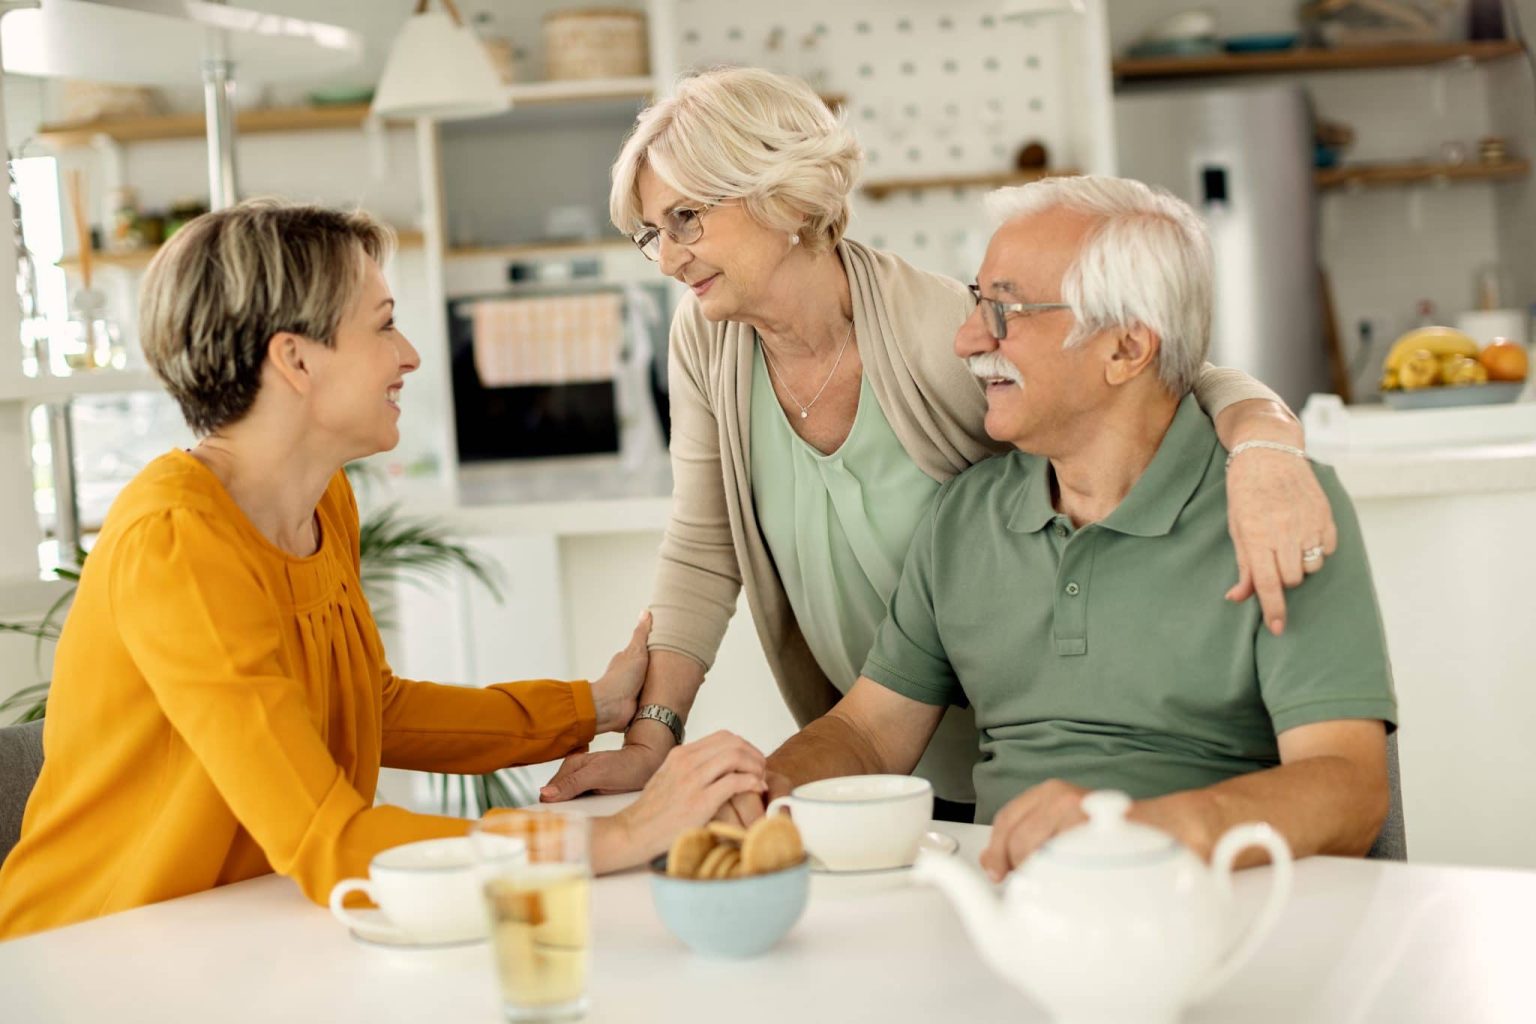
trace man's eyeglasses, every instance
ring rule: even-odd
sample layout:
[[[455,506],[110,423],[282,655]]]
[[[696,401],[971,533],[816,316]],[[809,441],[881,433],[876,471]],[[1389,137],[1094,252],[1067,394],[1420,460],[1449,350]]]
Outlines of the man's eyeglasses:
[[[1072,309],[1071,305],[1066,303],[1007,303],[987,298],[981,294],[978,284],[972,283],[968,287],[973,297],[981,308],[984,320],[992,337],[996,340],[1004,340],[1008,334],[1007,317],[1011,314],[1026,314],[1059,309]]]
[[[631,235],[631,239],[647,259],[654,262],[660,259],[660,235],[663,230],[676,244],[689,245],[697,242],[702,236],[703,229],[702,216],[713,207],[708,205],[698,208],[676,207],[663,214],[663,225],[659,228],[645,227]]]

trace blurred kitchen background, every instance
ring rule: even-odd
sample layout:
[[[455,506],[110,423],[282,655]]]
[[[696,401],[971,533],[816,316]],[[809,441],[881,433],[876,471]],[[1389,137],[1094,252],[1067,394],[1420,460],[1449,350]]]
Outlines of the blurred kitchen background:
[[[864,0],[754,4],[725,0],[460,0],[454,7],[497,77],[491,96],[435,98],[414,0],[48,0],[0,3],[4,115],[16,244],[0,244],[4,326],[14,341],[0,344],[0,622],[35,618],[62,593],[55,572],[87,547],[118,490],[153,456],[192,439],[145,367],[135,339],[136,286],[156,247],[187,219],[233,196],[269,195],[367,209],[397,227],[402,248],[389,269],[401,326],[424,356],[404,390],[401,444],[357,478],[365,511],[395,507],[462,538],[502,573],[499,599],[466,574],[392,594],[388,648],[401,675],[456,681],[597,674],[646,602],[668,508],[666,330],[679,293],[606,220],[608,168],[639,108],[691,68],[748,63],[804,77],[856,130],[868,154],[850,234],[933,269],[970,281],[990,233],[979,206],[987,189],[1054,173],[1122,173],[1168,187],[1209,219],[1219,261],[1214,360],[1259,375],[1304,416],[1312,452],[1335,465],[1358,505],[1378,583],[1402,702],[1401,746],[1411,855],[1418,859],[1536,867],[1536,831],[1498,808],[1536,806],[1535,636],[1526,581],[1536,560],[1536,405],[1524,376],[1536,290],[1536,86],[1521,23],[1536,30],[1536,0],[1207,0]],[[726,726],[769,748],[791,731],[743,606],[689,724],[693,735]],[[48,676],[47,647],[0,633],[0,697]],[[1396,370],[1424,351],[1419,377]]]

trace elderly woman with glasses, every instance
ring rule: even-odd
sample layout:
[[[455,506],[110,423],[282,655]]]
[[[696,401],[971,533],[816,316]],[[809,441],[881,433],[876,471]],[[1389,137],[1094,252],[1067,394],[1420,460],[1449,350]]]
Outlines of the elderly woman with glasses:
[[[610,216],[664,272],[690,288],[672,323],[670,373],[674,510],[663,544],[653,603],[652,656],[638,716],[622,750],[570,756],[542,795],[545,800],[639,788],[675,743],[743,588],[765,653],[788,707],[801,725],[829,710],[857,678],[896,583],[916,523],[941,483],[998,449],[985,433],[986,397],[951,347],[956,332],[981,300],[993,335],[1005,338],[1011,319],[1032,307],[1003,302],[844,236],[863,154],[852,134],[804,83],[760,70],[726,68],[683,80],[674,95],[643,110],[613,169]],[[1237,562],[1228,601],[1258,596],[1271,630],[1284,628],[1283,586],[1297,586],[1335,545],[1331,510],[1301,451],[1300,426],[1273,393],[1239,372],[1206,367],[1196,394],[1234,458],[1229,487]],[[969,819],[978,740],[970,711],[952,708],[916,771],[934,782],[940,816]]]

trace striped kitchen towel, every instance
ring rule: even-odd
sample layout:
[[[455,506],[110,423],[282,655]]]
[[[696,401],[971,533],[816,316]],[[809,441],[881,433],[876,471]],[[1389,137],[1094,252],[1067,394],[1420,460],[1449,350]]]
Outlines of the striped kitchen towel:
[[[470,310],[474,364],[482,385],[488,388],[611,381],[615,376],[623,340],[622,296],[617,292],[474,301]]]

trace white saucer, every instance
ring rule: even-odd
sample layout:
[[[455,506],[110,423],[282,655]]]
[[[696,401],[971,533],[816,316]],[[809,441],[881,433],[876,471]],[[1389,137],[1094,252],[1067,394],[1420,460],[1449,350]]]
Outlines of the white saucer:
[[[423,941],[404,935],[378,908],[348,910],[359,922],[359,927],[348,928],[352,938],[362,944],[405,950],[426,950],[452,948],[485,942],[486,936],[482,933]]]
[[[813,874],[842,876],[861,876],[882,875],[911,870],[911,864],[887,868],[852,870],[839,870],[826,867],[812,855],[810,859],[810,869]],[[927,831],[921,837],[918,844],[919,851],[928,850],[939,853],[952,854],[959,849],[959,841],[953,837],[939,831]]]
[[[828,869],[812,857],[811,868],[813,891],[829,895],[841,896],[858,895],[910,885],[913,875],[911,864],[891,868],[845,871]],[[937,853],[954,854],[959,850],[959,841],[950,835],[936,831],[924,832],[919,842],[919,851],[930,850]]]

